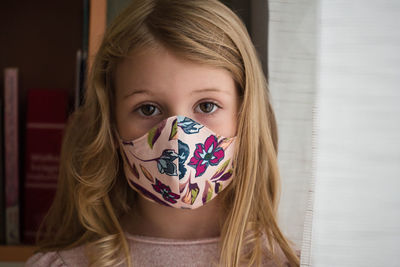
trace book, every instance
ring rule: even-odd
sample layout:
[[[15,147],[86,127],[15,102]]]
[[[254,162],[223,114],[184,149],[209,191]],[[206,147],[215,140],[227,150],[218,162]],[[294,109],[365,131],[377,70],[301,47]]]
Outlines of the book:
[[[19,190],[19,182],[20,178],[19,173],[19,139],[19,132],[18,125],[19,121],[18,110],[18,68],[5,68],[4,73],[4,143],[5,152],[4,156],[5,178],[5,215],[6,219],[5,224],[6,244],[20,244],[20,223],[19,219],[20,215]]]
[[[4,137],[3,132],[4,128],[3,119],[3,98],[1,98],[0,103],[0,244],[4,244],[6,243],[5,232],[5,219],[6,221],[5,214],[5,192],[4,188],[5,184],[4,165],[3,167],[4,161],[4,157],[3,152],[4,154],[3,139]]]
[[[74,106],[74,110],[78,109],[82,103],[82,99],[83,95],[82,96],[83,90],[82,92],[83,87],[82,80],[83,75],[82,77],[83,72],[82,67],[85,62],[85,60],[83,54],[84,54],[83,50],[79,49],[76,53],[76,60],[75,79],[75,87]]]
[[[57,89],[30,89],[28,92],[28,100],[26,130],[25,169],[24,194],[24,211],[23,242],[26,244],[33,244],[38,229],[54,198],[57,186],[60,154],[62,139],[67,117],[68,99],[68,94],[66,91]]]
[[[77,51],[76,56],[76,65],[75,86],[74,109],[75,110],[80,107],[83,103],[84,99],[85,89],[87,74],[88,47],[89,41],[89,21],[90,9],[89,0],[83,0],[83,22],[82,33],[83,31],[82,38],[82,48]]]

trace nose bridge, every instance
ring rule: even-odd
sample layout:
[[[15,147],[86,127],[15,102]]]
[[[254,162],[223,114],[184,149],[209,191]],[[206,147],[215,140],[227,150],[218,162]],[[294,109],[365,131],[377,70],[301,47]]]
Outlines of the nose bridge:
[[[167,99],[167,117],[170,117],[179,115],[187,117],[191,117],[191,107],[188,98],[176,93],[175,94],[171,94],[171,96]]]
[[[193,83],[194,83],[192,75],[188,75],[188,71],[186,65],[182,67],[180,63],[179,66],[173,65],[169,70],[167,76],[165,80],[164,103],[166,107],[166,116],[168,117],[175,116],[179,115],[187,117],[192,117],[193,115],[192,105],[193,105],[192,101],[191,88],[193,88]]]

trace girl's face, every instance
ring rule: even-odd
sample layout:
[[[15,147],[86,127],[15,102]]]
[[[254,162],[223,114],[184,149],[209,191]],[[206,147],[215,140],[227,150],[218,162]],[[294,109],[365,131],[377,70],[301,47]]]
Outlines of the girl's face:
[[[166,118],[177,115],[183,115],[205,125],[216,133],[225,137],[231,137],[236,135],[237,119],[237,114],[239,106],[239,100],[238,93],[231,75],[227,70],[207,66],[185,60],[177,56],[161,46],[156,49],[147,49],[131,54],[129,59],[125,59],[117,66],[116,75],[116,117],[118,130],[120,137],[126,140],[131,140],[140,137],[146,133],[154,126]]]

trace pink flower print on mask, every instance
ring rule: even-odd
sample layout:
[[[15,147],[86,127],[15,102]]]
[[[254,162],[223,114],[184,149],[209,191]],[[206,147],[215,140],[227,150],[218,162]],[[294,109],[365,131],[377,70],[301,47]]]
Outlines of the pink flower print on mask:
[[[168,186],[164,184],[156,178],[156,184],[154,184],[152,185],[154,190],[159,193],[161,194],[164,199],[165,200],[173,204],[177,202],[176,199],[179,199],[180,196],[179,195],[172,192],[169,186]]]
[[[222,147],[218,147],[218,140],[216,136],[210,135],[204,143],[204,145],[200,143],[196,145],[196,149],[188,165],[196,169],[195,177],[201,176],[206,170],[209,165],[213,166],[217,165],[224,157],[224,151]]]

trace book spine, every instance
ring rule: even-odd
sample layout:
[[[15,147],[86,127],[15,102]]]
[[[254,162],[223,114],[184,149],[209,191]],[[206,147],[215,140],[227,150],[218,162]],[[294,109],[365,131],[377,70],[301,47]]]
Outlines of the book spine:
[[[75,89],[74,106],[74,110],[78,109],[81,103],[81,76],[82,58],[82,50],[79,49],[76,54],[76,63],[75,82]]]
[[[26,168],[25,172],[26,174],[24,186],[25,190],[23,240],[24,244],[34,244],[37,232],[45,216],[53,201],[56,192],[59,166],[59,157],[62,135],[65,124],[59,123],[40,123],[28,122],[27,127]]]
[[[4,137],[3,130],[4,132],[3,115],[3,97],[0,102],[0,244],[4,244],[6,243],[5,232],[5,219],[6,221],[5,214],[5,190],[4,185],[5,187],[4,163],[4,144],[3,139],[4,141]]]
[[[28,109],[26,129],[25,165],[24,198],[25,196],[24,209],[24,215],[23,240],[24,244],[34,244],[37,232],[41,224],[53,201],[56,192],[58,177],[60,158],[60,154],[63,132],[65,127],[68,96],[66,92],[58,89],[30,89],[28,92]]]
[[[83,31],[82,40],[82,48],[77,51],[76,60],[76,78],[75,91],[74,110],[78,109],[83,103],[85,91],[85,84],[87,73],[87,57],[88,53],[89,33],[89,17],[90,9],[89,0],[83,0],[83,24],[82,33]]]
[[[6,216],[6,244],[20,244],[20,227],[19,194],[19,164],[18,141],[19,134],[18,123],[18,68],[5,68],[5,75],[4,100],[4,122],[5,134],[4,138],[5,144],[5,176]]]

